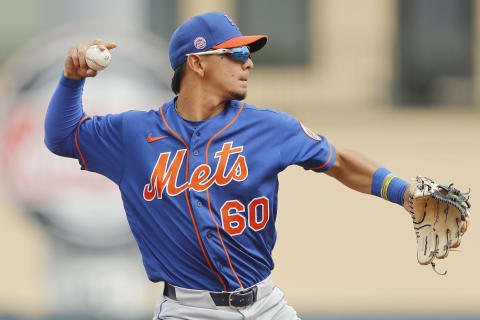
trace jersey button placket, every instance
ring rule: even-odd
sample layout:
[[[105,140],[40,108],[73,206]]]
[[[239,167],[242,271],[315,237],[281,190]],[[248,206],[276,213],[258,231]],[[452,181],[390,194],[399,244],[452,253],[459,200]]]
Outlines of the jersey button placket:
[[[205,230],[204,228],[210,229],[206,232],[204,231],[202,236],[204,245],[208,255],[211,259],[213,266],[217,271],[225,280],[225,275],[222,274],[228,270],[224,267],[227,265],[227,261],[224,261],[223,250],[217,240],[216,231],[212,231],[212,228],[216,228],[211,219],[204,220],[205,225],[198,220],[199,227]],[[189,175],[191,176],[196,168],[200,165],[205,163],[204,156],[199,152],[205,150],[205,145],[201,144],[200,131],[196,130],[192,136],[189,148],[190,148],[192,156],[190,157],[189,164]],[[198,192],[194,190],[190,190],[190,194],[191,200],[194,205],[194,209],[198,214],[210,216],[208,209],[206,197],[206,191]]]
[[[224,252],[222,248],[216,233],[212,228],[216,228],[213,226],[209,226],[209,230],[204,231],[202,238],[203,238],[203,242],[208,255],[211,259],[213,266],[216,270],[222,277],[223,279],[228,281],[229,276],[228,275],[228,263],[225,259]],[[229,287],[228,283],[226,287]]]

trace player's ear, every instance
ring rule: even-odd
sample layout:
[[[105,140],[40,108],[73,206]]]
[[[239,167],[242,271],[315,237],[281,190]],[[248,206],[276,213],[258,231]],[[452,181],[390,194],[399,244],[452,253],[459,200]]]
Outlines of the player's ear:
[[[205,71],[205,64],[201,57],[193,54],[187,56],[187,61],[186,61],[188,68],[192,70],[194,73],[203,78]]]

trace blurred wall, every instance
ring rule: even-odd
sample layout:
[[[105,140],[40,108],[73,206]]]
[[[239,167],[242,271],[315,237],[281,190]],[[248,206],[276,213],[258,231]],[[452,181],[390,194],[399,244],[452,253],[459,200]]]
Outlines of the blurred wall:
[[[288,301],[302,314],[447,314],[452,315],[479,314],[480,281],[475,272],[480,259],[474,248],[480,243],[475,221],[475,193],[480,189],[477,165],[480,161],[480,150],[476,142],[480,137],[478,102],[478,90],[473,90],[474,99],[470,105],[399,106],[394,102],[398,62],[398,2],[391,0],[305,0],[308,17],[304,21],[284,20],[275,22],[295,28],[306,21],[309,32],[308,58],[304,63],[289,65],[256,64],[250,79],[248,102],[259,106],[285,110],[293,114],[307,126],[325,135],[336,145],[355,149],[373,158],[405,179],[421,174],[445,183],[453,181],[462,189],[473,188],[472,226],[459,250],[438,264],[441,270],[448,269],[448,276],[440,277],[427,266],[419,266],[416,261],[416,245],[410,219],[400,207],[351,191],[324,175],[316,175],[297,168],[290,168],[280,175],[278,240],[274,253],[275,260],[274,281],[286,292]],[[2,40],[0,57],[0,97],[4,101],[0,115],[5,119],[9,107],[11,73],[6,74],[5,67],[33,38],[69,24],[95,23],[101,35],[104,28],[121,25],[127,29],[144,30],[161,36],[172,32],[174,28],[190,16],[212,10],[226,11],[243,30],[238,14],[241,1],[225,0],[123,1],[35,1],[9,2],[0,13],[0,36]],[[0,313],[24,316],[42,316],[53,313],[48,293],[51,285],[52,256],[56,241],[12,194],[3,175],[0,190],[0,251],[2,255],[0,267]],[[144,288],[147,297],[141,313],[149,316],[163,285],[149,283],[148,279],[134,276],[138,288]],[[473,1],[474,25],[472,87],[478,88],[478,1]],[[87,91],[106,90],[107,84],[98,79],[89,80]],[[131,259],[139,270],[142,266],[138,255]],[[71,37],[71,44],[91,40]],[[281,35],[271,35],[270,42],[281,41]],[[113,64],[105,74],[116,69],[114,52]],[[276,15],[273,7],[263,15]],[[168,52],[164,49],[157,54],[165,58]],[[152,14],[151,8],[168,10]],[[39,59],[32,49],[31,60]],[[121,43],[116,51],[119,56],[123,47]],[[63,69],[59,59],[57,71]],[[165,79],[172,75],[165,71]],[[69,49],[65,46],[62,55]]]

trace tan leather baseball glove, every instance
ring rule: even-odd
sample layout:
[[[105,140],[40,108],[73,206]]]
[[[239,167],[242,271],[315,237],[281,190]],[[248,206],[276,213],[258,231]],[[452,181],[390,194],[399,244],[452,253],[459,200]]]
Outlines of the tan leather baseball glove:
[[[435,272],[443,275],[447,272],[440,273],[436,270],[434,260],[435,258],[442,259],[446,258],[450,249],[456,248],[460,245],[462,237],[469,225],[469,211],[470,207],[469,198],[469,193],[463,193],[451,184],[447,186],[437,184],[432,180],[426,177],[418,176],[415,183],[410,185],[409,200],[408,206],[412,217],[417,240],[417,259],[420,264],[424,265],[431,264]]]

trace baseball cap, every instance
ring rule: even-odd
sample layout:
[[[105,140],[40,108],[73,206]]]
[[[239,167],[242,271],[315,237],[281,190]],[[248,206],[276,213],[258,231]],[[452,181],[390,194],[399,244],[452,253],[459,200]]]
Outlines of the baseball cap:
[[[186,54],[207,51],[211,49],[226,49],[244,46],[249,46],[251,52],[257,51],[264,47],[268,38],[266,35],[252,35],[244,36],[231,18],[223,12],[208,12],[191,18],[178,27],[171,37],[169,45],[169,56],[172,69],[175,69],[186,61]]]

